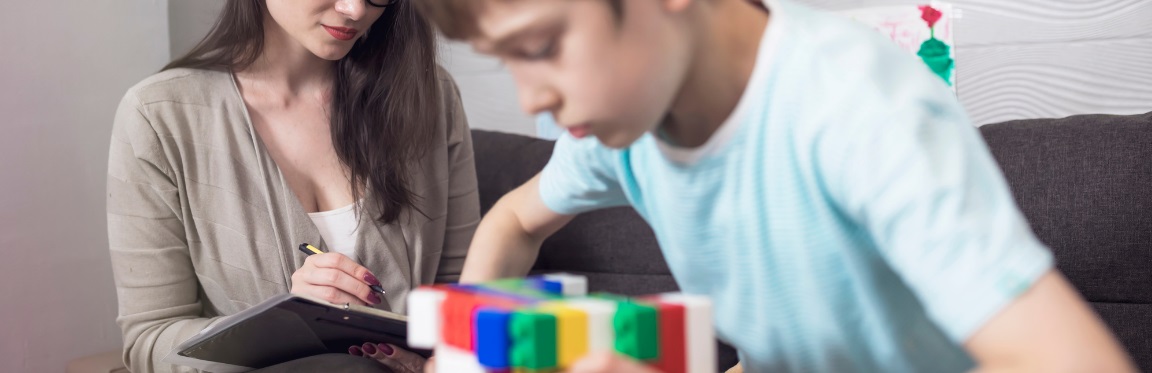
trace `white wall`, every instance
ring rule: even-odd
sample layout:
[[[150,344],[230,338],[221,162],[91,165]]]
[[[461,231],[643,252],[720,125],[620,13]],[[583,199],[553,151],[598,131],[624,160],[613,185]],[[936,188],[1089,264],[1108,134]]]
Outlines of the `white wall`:
[[[215,21],[224,2],[223,0],[168,0],[169,6],[168,14],[170,50],[173,59],[181,56],[186,53],[202,39]]]
[[[114,321],[117,310],[107,245],[105,215],[105,183],[107,151],[113,117],[119,99],[129,86],[160,68],[168,58],[167,2],[163,0],[99,0],[91,1],[8,1],[0,15],[0,125],[0,176],[0,285],[0,372],[61,372],[70,358],[121,348],[120,332]]]
[[[1055,117],[1089,113],[1136,114],[1152,111],[1152,1],[1142,0],[944,0],[962,10],[963,18],[955,21],[955,33],[958,95],[974,122],[981,125],[1013,119]],[[838,10],[873,6],[923,4],[929,0],[799,0],[820,8]]]

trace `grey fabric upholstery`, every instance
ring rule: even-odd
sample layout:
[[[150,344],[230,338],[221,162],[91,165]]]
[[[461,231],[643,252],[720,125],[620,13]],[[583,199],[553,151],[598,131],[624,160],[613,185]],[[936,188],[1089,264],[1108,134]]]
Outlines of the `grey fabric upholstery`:
[[[981,130],[995,158],[1002,168],[1018,203],[1039,239],[1053,250],[1058,266],[1118,336],[1144,371],[1152,371],[1152,113],[1132,116],[1084,115],[1052,120],[1022,120],[984,126]]]

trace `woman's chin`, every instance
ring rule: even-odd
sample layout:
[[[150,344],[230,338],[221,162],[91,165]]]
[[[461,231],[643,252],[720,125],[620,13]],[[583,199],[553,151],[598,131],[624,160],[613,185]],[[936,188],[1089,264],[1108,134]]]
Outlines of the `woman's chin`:
[[[311,52],[319,58],[330,61],[337,61],[347,56],[350,50],[350,46],[323,46],[323,47],[315,49]]]

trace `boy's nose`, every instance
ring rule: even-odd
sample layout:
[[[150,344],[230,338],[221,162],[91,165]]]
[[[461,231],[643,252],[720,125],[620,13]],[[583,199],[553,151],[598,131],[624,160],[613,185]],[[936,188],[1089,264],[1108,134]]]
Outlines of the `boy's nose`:
[[[365,13],[365,0],[337,0],[335,7],[336,11],[354,21],[361,19]]]
[[[529,89],[522,87],[518,90],[519,99],[522,110],[526,113],[533,115],[539,114],[545,112],[553,111],[558,108],[560,100],[559,95],[552,90],[539,88],[535,89]]]

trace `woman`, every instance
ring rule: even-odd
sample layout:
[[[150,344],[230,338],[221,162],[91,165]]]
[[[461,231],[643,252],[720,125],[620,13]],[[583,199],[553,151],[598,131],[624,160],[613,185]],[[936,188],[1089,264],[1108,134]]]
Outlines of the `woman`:
[[[108,213],[110,245],[119,298],[119,318],[125,339],[124,361],[134,373],[182,369],[163,361],[176,345],[219,319],[285,292],[314,296],[336,303],[364,304],[403,313],[407,291],[417,285],[456,280],[479,216],[471,141],[455,85],[435,64],[435,35],[406,1],[364,0],[228,0],[213,30],[194,50],[128,91],[117,112],[110,150]],[[419,372],[424,360],[388,345],[368,344],[350,348],[349,353],[378,359],[330,355],[287,363],[281,370],[333,369],[332,364]],[[329,252],[306,257],[295,247],[307,241]],[[385,296],[368,289],[375,283],[383,286]]]

